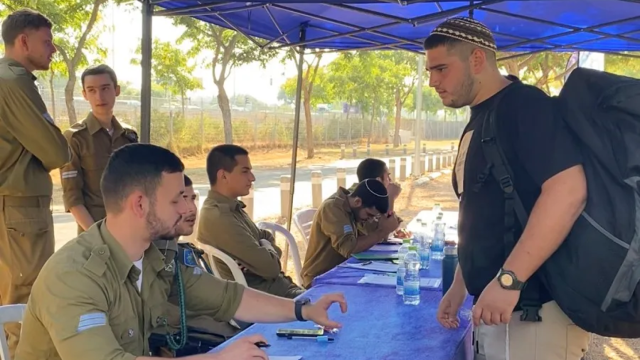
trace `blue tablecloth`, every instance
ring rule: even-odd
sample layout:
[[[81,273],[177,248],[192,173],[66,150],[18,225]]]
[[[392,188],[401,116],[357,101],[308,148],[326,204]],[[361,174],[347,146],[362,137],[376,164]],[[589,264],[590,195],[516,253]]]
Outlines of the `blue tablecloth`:
[[[370,286],[377,286],[379,285],[363,284],[358,284],[358,281],[367,273],[373,274],[380,272],[362,270],[339,266],[324,274],[317,277],[312,282],[312,286],[314,287],[321,284],[334,284],[347,285]],[[422,278],[442,278],[442,261],[438,260],[431,260],[429,269],[419,271]],[[354,258],[351,258],[344,263],[352,263],[354,264],[362,262]],[[434,290],[441,291],[443,285],[439,285],[438,289],[431,289]]]
[[[440,360],[473,360],[471,326],[468,315],[461,318],[461,326],[454,330],[446,330],[436,322],[436,310],[442,294],[436,291],[421,291],[421,303],[417,306],[405,305],[392,287],[370,287],[343,285],[319,284],[305,293],[314,301],[324,294],[336,292],[343,293],[348,303],[348,313],[342,314],[338,306],[333,306],[330,310],[330,317],[342,323],[343,327],[337,334],[332,335],[336,340],[332,343],[318,343],[312,340],[302,339],[285,339],[276,337],[276,330],[282,328],[313,328],[313,323],[255,324],[234,338],[255,334],[262,334],[272,346],[265,350],[269,356],[302,356],[304,360],[338,359],[359,360],[371,359],[382,360],[415,360],[419,359]],[[470,314],[471,302],[466,302],[463,313]],[[219,351],[233,341],[233,339],[215,349]]]

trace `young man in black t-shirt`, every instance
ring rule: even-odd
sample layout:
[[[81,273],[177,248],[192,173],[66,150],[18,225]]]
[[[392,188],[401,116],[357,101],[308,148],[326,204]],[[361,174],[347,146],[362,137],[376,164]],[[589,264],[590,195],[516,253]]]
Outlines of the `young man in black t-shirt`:
[[[452,18],[437,26],[424,43],[430,75],[429,85],[437,91],[445,106],[453,108],[471,106],[471,118],[462,135],[453,175],[453,187],[460,200],[459,231],[459,264],[453,285],[442,299],[437,315],[439,322],[447,328],[458,327],[457,313],[468,292],[474,297],[473,321],[476,326],[475,340],[476,360],[540,360],[579,360],[583,355],[589,343],[589,334],[571,323],[540,282],[535,295],[542,304],[539,314],[542,322],[521,321],[523,297],[532,287],[522,289],[523,284],[537,282],[536,271],[561,244],[585,205],[587,190],[580,152],[558,116],[551,98],[535,87],[523,84],[515,78],[501,76],[497,66],[495,41],[489,29],[477,21],[467,18]],[[487,170],[488,163],[482,149],[482,125],[491,110],[496,112],[496,133],[512,171],[514,185],[529,215],[526,229],[516,226],[513,233],[517,243],[509,255],[505,243],[505,202],[501,187]]]

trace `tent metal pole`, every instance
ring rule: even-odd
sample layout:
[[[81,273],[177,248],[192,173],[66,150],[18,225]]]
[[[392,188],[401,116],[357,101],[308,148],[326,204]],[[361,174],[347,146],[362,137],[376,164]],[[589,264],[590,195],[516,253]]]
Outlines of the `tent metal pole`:
[[[301,110],[303,73],[304,53],[304,46],[300,46],[299,57],[297,64],[297,69],[298,73],[296,90],[295,105],[293,137],[293,142],[291,172],[290,191],[290,195],[287,220],[287,230],[291,229],[293,209],[293,203],[296,178],[297,158]],[[300,39],[304,41],[306,34],[306,25],[300,28]]]
[[[415,134],[415,146],[414,161],[412,165],[412,175],[419,177],[423,174],[420,173],[422,156],[421,155],[421,149],[422,127],[421,128],[423,89],[423,85],[425,65],[425,55],[418,55],[418,78],[416,88],[416,111]]]
[[[174,9],[160,10],[155,12],[153,16],[165,16],[184,15],[188,15],[185,13],[193,12],[194,10],[209,9],[218,6],[229,4],[233,4],[233,2],[224,2],[220,3],[213,3],[201,4]]]
[[[140,142],[145,143],[150,143],[150,128],[151,106],[151,67],[152,45],[152,18],[154,5],[148,0],[142,0],[142,29],[141,52],[141,67],[142,71],[141,90],[141,104],[140,113],[141,117],[140,128]]]

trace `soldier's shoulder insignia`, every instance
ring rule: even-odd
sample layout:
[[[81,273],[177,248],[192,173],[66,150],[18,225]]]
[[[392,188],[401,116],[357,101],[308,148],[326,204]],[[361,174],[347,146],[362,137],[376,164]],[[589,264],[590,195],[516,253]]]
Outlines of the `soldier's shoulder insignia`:
[[[198,265],[196,257],[194,251],[191,249],[184,249],[183,254],[183,262],[186,266],[191,267],[198,267]]]
[[[130,142],[135,143],[139,142],[139,138],[137,133],[135,129],[131,127],[126,127],[123,125],[124,130],[124,134],[123,132],[124,137],[128,139]]]
[[[70,133],[75,133],[79,131],[87,128],[87,126],[85,122],[83,121],[79,122],[78,122],[70,126],[67,130]]]

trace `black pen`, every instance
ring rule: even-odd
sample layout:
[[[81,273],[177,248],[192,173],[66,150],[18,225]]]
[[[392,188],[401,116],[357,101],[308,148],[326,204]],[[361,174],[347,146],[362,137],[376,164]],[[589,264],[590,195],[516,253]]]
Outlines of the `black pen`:
[[[257,342],[253,344],[259,348],[269,348],[271,345],[264,342]]]

